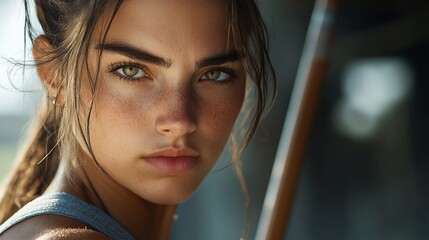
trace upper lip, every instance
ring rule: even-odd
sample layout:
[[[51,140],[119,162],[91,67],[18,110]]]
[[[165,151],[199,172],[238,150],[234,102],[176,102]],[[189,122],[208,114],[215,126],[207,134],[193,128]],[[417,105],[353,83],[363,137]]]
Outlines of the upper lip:
[[[176,148],[171,147],[167,148],[161,149],[153,152],[144,156],[145,157],[199,157],[199,153],[195,150],[191,148],[186,147],[182,148]]]

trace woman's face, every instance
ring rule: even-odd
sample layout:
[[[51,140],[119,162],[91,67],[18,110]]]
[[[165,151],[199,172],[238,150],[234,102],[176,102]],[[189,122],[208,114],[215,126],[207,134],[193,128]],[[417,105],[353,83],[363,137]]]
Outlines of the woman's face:
[[[168,0],[128,0],[123,2],[113,21],[103,46],[98,45],[99,35],[95,34],[90,56],[96,67],[97,51],[102,51],[99,79],[96,86],[96,92],[90,120],[90,141],[97,161],[113,180],[142,198],[155,203],[164,204],[176,204],[189,197],[209,172],[222,152],[241,107],[245,93],[245,72],[235,49],[228,42],[225,1],[215,0],[188,0],[184,1]],[[92,95],[89,84],[83,84],[82,92],[84,101],[88,107]]]

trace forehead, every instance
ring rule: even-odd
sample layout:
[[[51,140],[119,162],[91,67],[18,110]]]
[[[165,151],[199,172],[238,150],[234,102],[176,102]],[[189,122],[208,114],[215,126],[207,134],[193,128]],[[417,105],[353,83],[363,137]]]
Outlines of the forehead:
[[[125,0],[117,12],[107,35],[106,42],[113,42],[117,41],[124,42],[147,49],[154,50],[159,54],[164,56],[184,53],[198,55],[204,55],[217,54],[227,51],[227,37],[226,4],[224,0]]]

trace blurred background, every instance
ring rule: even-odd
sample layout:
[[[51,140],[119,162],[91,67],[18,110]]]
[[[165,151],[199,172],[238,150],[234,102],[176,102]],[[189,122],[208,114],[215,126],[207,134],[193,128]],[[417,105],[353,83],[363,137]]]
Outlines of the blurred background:
[[[291,216],[284,239],[293,240],[344,239],[350,240],[409,239],[429,239],[429,189],[426,185],[429,181],[429,113],[427,105],[429,101],[429,66],[429,2],[425,0],[338,0],[336,10],[332,13],[330,47],[327,53],[328,67],[310,134],[303,161]],[[259,4],[269,30],[271,47],[271,54],[278,80],[278,95],[275,106],[263,123],[243,156],[242,163],[252,200],[250,240],[254,237],[294,82],[315,0],[260,0]],[[171,239],[206,240],[239,239],[244,226],[244,199],[232,168],[210,174],[196,193],[179,207],[177,219],[174,224]],[[24,76],[1,58],[0,67],[0,175],[5,174],[11,165],[20,139],[24,134],[25,126],[37,103],[40,89],[31,71]],[[0,56],[23,59],[23,11],[20,1],[0,1],[0,32]],[[219,169],[228,164],[228,158],[224,157],[214,169]],[[15,90],[12,84],[26,92]]]

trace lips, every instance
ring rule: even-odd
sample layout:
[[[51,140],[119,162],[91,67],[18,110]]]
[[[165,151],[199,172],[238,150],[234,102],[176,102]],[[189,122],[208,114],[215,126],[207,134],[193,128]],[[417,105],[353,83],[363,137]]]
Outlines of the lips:
[[[186,174],[190,172],[197,166],[199,159],[199,154],[195,150],[188,148],[177,149],[175,148],[169,148],[160,150],[144,156],[143,159],[146,162],[156,170],[165,174],[174,175],[181,175]]]

